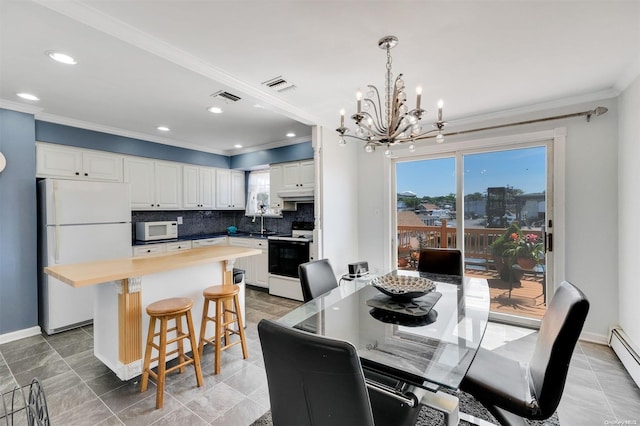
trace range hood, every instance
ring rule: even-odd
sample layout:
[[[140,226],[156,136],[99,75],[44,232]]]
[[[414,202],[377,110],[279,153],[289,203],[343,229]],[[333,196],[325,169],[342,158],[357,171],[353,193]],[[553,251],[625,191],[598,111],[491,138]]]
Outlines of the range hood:
[[[314,202],[314,189],[310,188],[306,189],[295,189],[278,191],[276,195],[284,201],[288,201],[303,202],[305,201],[310,202]]]

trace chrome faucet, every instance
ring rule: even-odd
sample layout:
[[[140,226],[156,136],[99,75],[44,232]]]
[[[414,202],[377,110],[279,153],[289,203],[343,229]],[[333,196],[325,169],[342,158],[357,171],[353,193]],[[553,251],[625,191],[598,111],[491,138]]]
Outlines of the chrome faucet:
[[[261,227],[260,234],[262,235],[267,231],[264,227],[264,215],[266,207],[264,204],[259,204],[258,206],[261,222]]]

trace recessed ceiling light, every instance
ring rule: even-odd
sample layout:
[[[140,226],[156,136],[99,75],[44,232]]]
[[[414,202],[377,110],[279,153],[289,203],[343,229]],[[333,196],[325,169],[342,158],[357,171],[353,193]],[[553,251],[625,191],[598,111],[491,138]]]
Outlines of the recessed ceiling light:
[[[209,107],[207,110],[212,113],[216,114],[220,114],[224,112],[223,111],[221,108],[217,107]]]
[[[240,144],[236,144],[235,143],[234,148],[238,149],[244,147]]]
[[[170,128],[166,126],[158,126],[157,129],[158,130],[165,132],[171,131],[170,130]]]
[[[40,99],[36,96],[32,94],[28,93],[17,93],[17,96],[24,99],[34,101],[39,101]]]
[[[77,61],[72,57],[68,55],[61,53],[53,51],[49,51],[45,52],[50,58],[58,62],[65,64],[73,65],[77,64]]]
[[[285,135],[288,137],[293,137],[297,136],[294,134],[296,133],[290,132]]]

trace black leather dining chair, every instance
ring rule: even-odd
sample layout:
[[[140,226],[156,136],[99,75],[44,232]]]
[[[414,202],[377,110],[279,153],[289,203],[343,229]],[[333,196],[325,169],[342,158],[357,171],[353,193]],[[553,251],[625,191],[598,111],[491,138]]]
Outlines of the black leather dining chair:
[[[413,407],[403,406],[394,398],[368,389],[359,357],[354,346],[348,342],[325,337],[281,325],[273,321],[262,319],[258,325],[258,332],[261,344],[268,384],[272,418],[274,426],[289,425],[301,426],[310,425],[414,425],[420,410],[418,403]]]
[[[451,275],[462,275],[462,258],[460,250],[443,248],[428,248],[420,251],[417,271],[424,272]]]
[[[524,419],[541,420],[548,418],[555,412],[562,396],[570,361],[589,309],[589,302],[581,291],[570,283],[565,281],[560,284],[548,306],[542,321],[534,351],[529,364],[523,364],[487,350],[480,348],[459,388],[472,395],[490,411],[502,425],[525,425]]]
[[[307,302],[337,287],[338,283],[336,277],[328,259],[322,259],[304,263],[299,265],[299,274],[302,290],[304,302]]]

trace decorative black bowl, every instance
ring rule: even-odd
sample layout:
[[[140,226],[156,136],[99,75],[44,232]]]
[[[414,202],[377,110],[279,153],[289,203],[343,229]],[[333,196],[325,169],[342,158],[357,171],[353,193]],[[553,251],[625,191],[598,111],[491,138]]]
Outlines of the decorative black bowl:
[[[438,314],[436,310],[432,309],[427,315],[421,316],[417,316],[405,315],[388,311],[383,309],[373,308],[369,312],[372,317],[384,323],[395,324],[410,327],[421,327],[432,323],[436,321]]]
[[[371,284],[381,292],[389,296],[393,299],[399,301],[408,301],[415,298],[420,297],[434,290],[436,286],[433,281],[423,277],[400,275],[385,275],[372,280]]]

